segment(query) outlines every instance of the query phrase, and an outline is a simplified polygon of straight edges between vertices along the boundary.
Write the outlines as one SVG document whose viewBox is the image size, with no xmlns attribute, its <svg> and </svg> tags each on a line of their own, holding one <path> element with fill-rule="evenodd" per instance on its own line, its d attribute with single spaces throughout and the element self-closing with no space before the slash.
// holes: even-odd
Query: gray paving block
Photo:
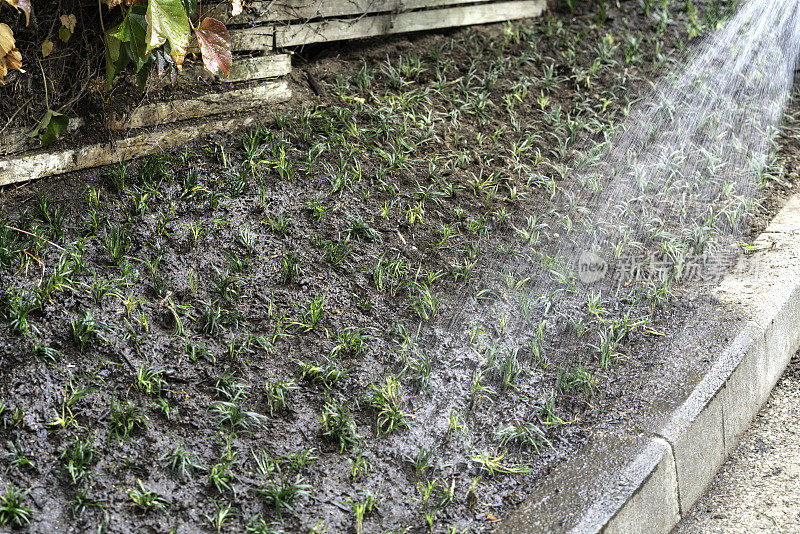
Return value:
<svg viewBox="0 0 800 534">
<path fill-rule="evenodd" d="M 725 451 L 726 456 L 731 453 L 741 435 L 765 402 L 770 392 L 766 371 L 767 367 L 765 343 L 763 332 L 756 328 L 750 328 L 743 331 L 742 357 L 738 365 L 731 374 L 724 387 L 720 397 L 722 405 Z"/>
<path fill-rule="evenodd" d="M 725 458 L 724 435 L 722 413 L 722 395 L 715 395 L 684 427 L 673 433 L 669 433 L 664 436 L 671 444 L 676 466 L 679 503 L 682 514 L 689 510 L 694 503 L 705 491 Z"/>
<path fill-rule="evenodd" d="M 625 503 L 619 511 L 607 524 L 603 530 L 603 534 L 648 534 L 661 532 L 665 533 L 670 532 L 673 527 L 680 519 L 677 492 L 676 467 L 670 447 L 664 440 L 653 438 L 655 445 L 659 450 L 660 459 L 636 492 Z"/>
</svg>

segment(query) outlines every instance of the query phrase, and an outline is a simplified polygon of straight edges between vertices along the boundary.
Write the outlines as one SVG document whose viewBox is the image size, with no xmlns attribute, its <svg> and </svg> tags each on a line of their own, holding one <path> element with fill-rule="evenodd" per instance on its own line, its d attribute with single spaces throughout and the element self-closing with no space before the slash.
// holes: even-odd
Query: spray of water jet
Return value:
<svg viewBox="0 0 800 534">
<path fill-rule="evenodd" d="M 517 223 L 515 242 L 503 245 L 485 266 L 478 292 L 457 300 L 449 335 L 465 337 L 476 355 L 476 373 L 491 373 L 499 384 L 513 382 L 515 360 L 523 354 L 542 363 L 563 366 L 578 383 L 591 383 L 580 360 L 587 357 L 604 368 L 613 363 L 617 348 L 634 330 L 646 328 L 656 311 L 687 283 L 693 290 L 716 283 L 728 270 L 760 187 L 774 169 L 775 137 L 792 90 L 800 49 L 800 0 L 752 0 L 743 4 L 723 29 L 710 36 L 636 104 L 612 135 L 587 141 L 568 166 L 559 169 L 550 208 Z M 542 403 L 554 392 L 542 391 Z M 535 183 L 536 170 L 529 171 Z"/>
</svg>

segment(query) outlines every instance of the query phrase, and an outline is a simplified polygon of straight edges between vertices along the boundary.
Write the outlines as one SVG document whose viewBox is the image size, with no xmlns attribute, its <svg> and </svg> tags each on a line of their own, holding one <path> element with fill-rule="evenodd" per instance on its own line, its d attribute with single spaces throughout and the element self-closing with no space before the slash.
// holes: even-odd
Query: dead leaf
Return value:
<svg viewBox="0 0 800 534">
<path fill-rule="evenodd" d="M 75 14 L 69 14 L 67 15 L 61 15 L 60 20 L 63 26 L 69 29 L 70 33 L 74 33 L 75 28 L 77 21 Z"/>
<path fill-rule="evenodd" d="M 231 43 L 230 33 L 223 23 L 211 17 L 206 17 L 195 31 L 200 48 L 205 68 L 215 74 L 220 72 L 226 76 L 229 74 L 232 62 Z"/>
<path fill-rule="evenodd" d="M 490 513 L 487 513 L 486 516 L 489 521 L 494 522 L 498 522 L 502 520 Z"/>
<path fill-rule="evenodd" d="M 136 0 L 102 0 L 107 6 L 109 10 L 119 5 L 123 5 L 128 6 L 132 5 Z"/>
<path fill-rule="evenodd" d="M 20 52 L 15 49 L 10 52 L 6 57 L 6 62 L 9 70 L 17 70 L 21 72 L 25 72 L 21 69 L 22 63 L 22 56 Z"/>
<path fill-rule="evenodd" d="M 10 70 L 17 70 L 21 72 L 25 72 L 21 69 L 22 63 L 22 58 L 21 53 L 17 50 L 12 50 L 9 54 L 4 57 L 0 58 L 0 85 L 5 85 L 4 78 Z"/>
<path fill-rule="evenodd" d="M 54 44 L 50 39 L 46 40 L 42 43 L 42 56 L 45 57 L 49 56 L 51 54 L 54 47 Z"/>
<path fill-rule="evenodd" d="M 16 48 L 15 44 L 15 40 L 13 36 L 13 32 L 9 26 L 4 23 L 0 23 L 0 55 L 4 56 Z"/>
<path fill-rule="evenodd" d="M 15 46 L 15 40 L 13 36 L 13 32 L 9 26 L 0 22 L 0 84 L 4 84 L 4 78 L 7 74 L 9 70 L 17 70 L 22 72 L 22 56 Z"/>
</svg>

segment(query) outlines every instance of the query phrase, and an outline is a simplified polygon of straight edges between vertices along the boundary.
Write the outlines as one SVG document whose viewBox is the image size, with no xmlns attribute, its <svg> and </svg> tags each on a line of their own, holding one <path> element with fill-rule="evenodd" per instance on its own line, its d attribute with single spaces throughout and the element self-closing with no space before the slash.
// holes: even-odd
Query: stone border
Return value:
<svg viewBox="0 0 800 534">
<path fill-rule="evenodd" d="M 734 273 L 727 276 L 716 291 L 716 297 L 723 303 L 740 310 L 748 320 L 681 404 L 676 405 L 665 423 L 637 434 L 611 432 L 594 435 L 578 456 L 555 469 L 542 484 L 538 491 L 495 530 L 497 534 L 538 532 L 603 533 L 669 533 L 704 493 L 743 432 L 767 400 L 774 386 L 800 345 L 800 194 L 795 194 L 754 243 L 760 250 L 741 259 Z"/>
</svg>

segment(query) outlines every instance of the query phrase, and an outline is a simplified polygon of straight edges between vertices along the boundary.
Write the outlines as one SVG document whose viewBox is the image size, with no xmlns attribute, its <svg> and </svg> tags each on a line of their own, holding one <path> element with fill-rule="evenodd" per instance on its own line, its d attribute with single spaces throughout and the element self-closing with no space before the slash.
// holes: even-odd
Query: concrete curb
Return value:
<svg viewBox="0 0 800 534">
<path fill-rule="evenodd" d="M 553 470 L 536 493 L 495 530 L 497 534 L 537 532 L 604 533 L 669 533 L 703 494 L 749 424 L 767 400 L 774 386 L 800 345 L 800 195 L 794 195 L 754 243 L 763 249 L 740 260 L 735 271 L 725 278 L 715 294 L 722 303 L 740 309 L 748 320 L 700 378 L 685 401 L 675 403 L 666 420 L 635 432 L 607 433 L 593 436 L 578 457 Z"/>
</svg>

